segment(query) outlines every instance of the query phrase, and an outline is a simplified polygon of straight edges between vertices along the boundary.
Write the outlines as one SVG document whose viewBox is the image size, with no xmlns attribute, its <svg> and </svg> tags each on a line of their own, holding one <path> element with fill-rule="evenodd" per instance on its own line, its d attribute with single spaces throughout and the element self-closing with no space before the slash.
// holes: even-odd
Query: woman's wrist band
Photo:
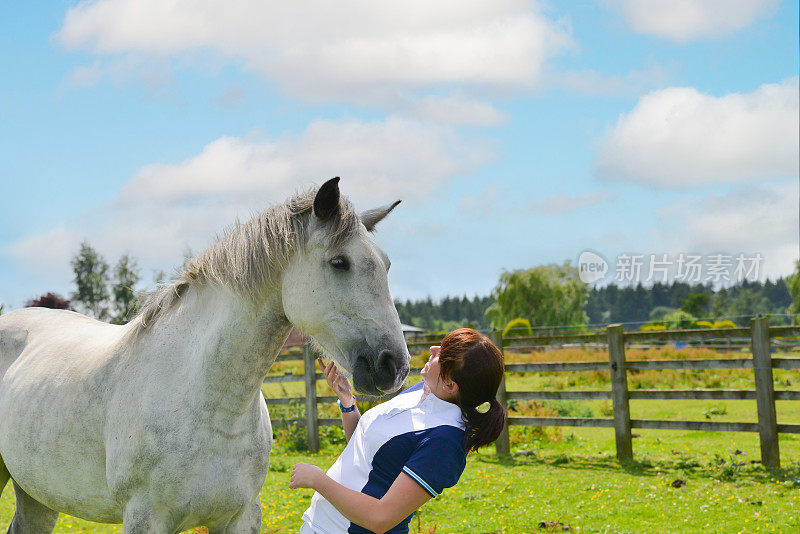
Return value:
<svg viewBox="0 0 800 534">
<path fill-rule="evenodd" d="M 353 400 L 353 404 L 349 407 L 346 408 L 342 406 L 341 400 L 338 400 L 338 405 L 341 413 L 348 413 L 356 410 L 356 400 L 354 395 Z"/>
</svg>

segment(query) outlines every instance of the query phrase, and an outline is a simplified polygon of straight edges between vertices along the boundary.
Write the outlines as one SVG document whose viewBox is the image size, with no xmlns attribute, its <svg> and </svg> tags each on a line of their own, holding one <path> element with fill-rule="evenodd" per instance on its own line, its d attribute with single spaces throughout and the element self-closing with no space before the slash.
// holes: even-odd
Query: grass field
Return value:
<svg viewBox="0 0 800 534">
<path fill-rule="evenodd" d="M 613 430 L 597 428 L 511 428 L 512 458 L 498 460 L 490 447 L 470 456 L 467 467 L 458 485 L 424 506 L 412 523 L 412 533 L 518 533 L 557 531 L 639 533 L 644 532 L 800 532 L 800 435 L 780 435 L 782 470 L 772 474 L 761 468 L 757 434 L 744 433 L 635 430 L 634 463 L 622 467 L 615 459 Z M 308 490 L 290 491 L 287 486 L 291 466 L 300 460 L 328 468 L 343 447 L 340 429 L 329 428 L 324 435 L 325 446 L 320 453 L 312 454 L 291 450 L 292 439 L 304 431 L 279 430 L 270 470 L 261 498 L 264 516 L 262 533 L 295 533 L 312 493 Z M 733 421 L 755 421 L 755 401 L 634 401 L 630 401 L 633 418 Z M 752 371 L 728 371 L 640 373 L 629 378 L 630 387 L 695 387 L 752 388 Z M 607 372 L 509 376 L 508 390 L 549 389 L 608 389 Z M 515 404 L 512 414 L 609 417 L 608 401 L 585 401 L 527 402 Z M 558 351 L 509 356 L 507 361 L 584 361 L 603 357 L 587 351 Z M 61 515 L 56 532 L 122 532 L 119 525 L 100 525 Z M 7 528 L 13 514 L 13 492 L 9 484 L 0 500 L 0 532 Z M 778 422 L 800 422 L 800 402 L 777 402 Z M 653 359 L 676 357 L 726 357 L 712 351 L 663 351 L 641 356 Z M 800 384 L 800 374 L 795 371 L 775 372 L 776 387 L 795 390 Z M 265 385 L 266 395 L 302 395 L 302 383 Z M 288 362 L 275 370 L 300 372 L 302 363 Z M 274 407 L 274 418 L 294 408 Z M 326 407 L 322 416 L 336 413 L 334 407 Z M 320 383 L 320 394 L 327 393 Z"/>
</svg>

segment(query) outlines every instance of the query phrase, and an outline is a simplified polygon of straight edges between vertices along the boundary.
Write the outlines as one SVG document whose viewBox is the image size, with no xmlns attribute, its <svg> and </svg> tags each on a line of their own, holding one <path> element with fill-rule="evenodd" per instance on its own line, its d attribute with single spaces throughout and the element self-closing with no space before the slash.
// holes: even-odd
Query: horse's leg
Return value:
<svg viewBox="0 0 800 534">
<path fill-rule="evenodd" d="M 28 495 L 18 484 L 14 483 L 14 487 L 16 498 L 16 510 L 7 534 L 48 534 L 52 533 L 58 518 L 58 512 L 46 507 Z"/>
<path fill-rule="evenodd" d="M 211 529 L 209 529 L 209 534 L 258 534 L 261 528 L 262 516 L 260 498 L 257 496 L 253 503 L 250 504 L 243 514 L 227 523 L 226 525 Z"/>
<path fill-rule="evenodd" d="M 6 467 L 4 462 L 0 456 L 0 496 L 2 492 L 10 478 L 10 474 Z"/>
<path fill-rule="evenodd" d="M 123 512 L 123 534 L 170 534 L 174 529 L 170 528 L 163 519 L 159 518 L 155 512 L 147 499 L 137 498 L 133 498 L 126 505 Z"/>
</svg>

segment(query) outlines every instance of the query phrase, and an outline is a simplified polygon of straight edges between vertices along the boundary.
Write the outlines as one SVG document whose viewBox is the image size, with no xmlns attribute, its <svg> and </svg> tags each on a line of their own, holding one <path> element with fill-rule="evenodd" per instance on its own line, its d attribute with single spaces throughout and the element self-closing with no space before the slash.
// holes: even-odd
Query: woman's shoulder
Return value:
<svg viewBox="0 0 800 534">
<path fill-rule="evenodd" d="M 425 381 L 421 381 L 401 391 L 397 396 L 401 395 L 411 393 L 418 391 L 419 391 L 423 388 L 424 382 Z"/>
<path fill-rule="evenodd" d="M 425 438 L 430 439 L 443 440 L 455 443 L 460 443 L 463 439 L 466 429 L 448 424 L 436 424 L 438 425 L 428 427 L 420 431 L 420 435 Z"/>
</svg>

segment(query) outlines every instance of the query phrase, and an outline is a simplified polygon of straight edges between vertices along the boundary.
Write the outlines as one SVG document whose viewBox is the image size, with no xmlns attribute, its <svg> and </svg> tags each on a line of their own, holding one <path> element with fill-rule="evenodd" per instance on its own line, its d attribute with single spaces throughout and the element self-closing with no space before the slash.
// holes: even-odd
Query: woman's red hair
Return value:
<svg viewBox="0 0 800 534">
<path fill-rule="evenodd" d="M 499 436 L 506 422 L 506 413 L 496 398 L 497 391 L 503 378 L 504 366 L 502 353 L 487 337 L 472 329 L 462 328 L 451 332 L 442 340 L 439 358 L 442 378 L 451 380 L 457 384 L 459 391 L 457 400 L 467 425 L 465 438 L 467 451 L 476 450 L 480 447 L 494 442 Z M 489 408 L 485 413 L 478 412 L 475 408 L 486 402 L 490 403 Z"/>
</svg>

